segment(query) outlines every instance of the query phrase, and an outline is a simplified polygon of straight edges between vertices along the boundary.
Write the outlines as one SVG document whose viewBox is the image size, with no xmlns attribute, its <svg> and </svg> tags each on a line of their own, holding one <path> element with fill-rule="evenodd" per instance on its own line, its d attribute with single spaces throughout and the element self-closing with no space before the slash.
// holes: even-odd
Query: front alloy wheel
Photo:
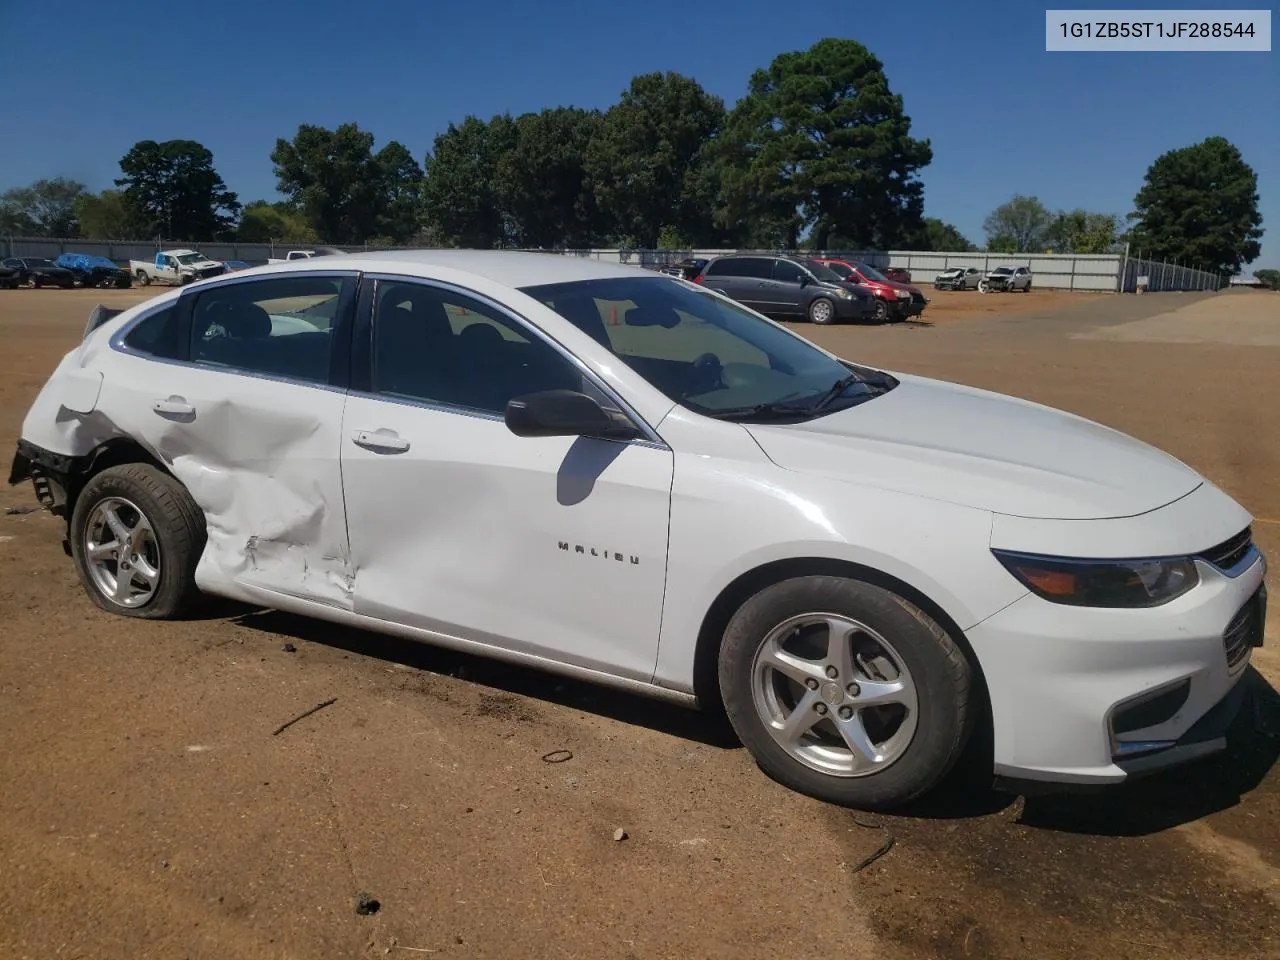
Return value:
<svg viewBox="0 0 1280 960">
<path fill-rule="evenodd" d="M 728 720 L 759 766 L 772 778 L 801 793 L 844 806 L 868 808 L 898 807 L 926 793 L 949 772 L 961 755 L 973 726 L 972 669 L 964 653 L 935 619 L 908 599 L 871 583 L 839 576 L 813 575 L 784 580 L 767 587 L 745 602 L 727 625 L 718 656 L 719 687 Z"/>
<path fill-rule="evenodd" d="M 835 316 L 834 304 L 828 299 L 820 297 L 814 300 L 809 306 L 808 313 L 810 321 L 816 324 L 823 325 L 831 324 Z"/>
<path fill-rule="evenodd" d="M 772 737 L 792 758 L 822 773 L 847 777 L 867 776 L 891 765 L 903 755 L 916 730 L 918 718 L 917 689 L 903 658 L 885 638 L 865 624 L 842 614 L 803 614 L 783 622 L 770 633 L 757 652 L 753 666 L 753 693 L 755 709 Z"/>
<path fill-rule="evenodd" d="M 883 300 L 876 298 L 874 308 L 874 320 L 879 323 L 883 323 L 887 321 L 889 316 L 889 308 L 887 303 Z"/>
</svg>

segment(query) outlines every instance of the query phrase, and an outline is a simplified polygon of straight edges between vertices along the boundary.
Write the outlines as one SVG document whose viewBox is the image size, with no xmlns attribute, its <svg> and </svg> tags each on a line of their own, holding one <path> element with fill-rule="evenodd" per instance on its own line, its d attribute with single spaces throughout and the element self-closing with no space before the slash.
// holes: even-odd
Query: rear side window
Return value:
<svg viewBox="0 0 1280 960">
<path fill-rule="evenodd" d="M 338 325 L 344 290 L 354 282 L 347 277 L 279 277 L 215 287 L 195 295 L 192 311 L 190 359 L 193 363 L 320 384 L 329 383 L 335 329 Z"/>
<path fill-rule="evenodd" d="M 172 305 L 146 317 L 132 327 L 123 340 L 124 345 L 131 351 L 153 357 L 165 359 L 178 359 L 181 340 L 174 308 Z"/>
</svg>

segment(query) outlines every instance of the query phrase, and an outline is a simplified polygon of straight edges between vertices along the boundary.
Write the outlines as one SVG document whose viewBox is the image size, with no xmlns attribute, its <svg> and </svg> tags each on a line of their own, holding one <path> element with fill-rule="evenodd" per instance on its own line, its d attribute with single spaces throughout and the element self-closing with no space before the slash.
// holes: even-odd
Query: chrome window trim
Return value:
<svg viewBox="0 0 1280 960">
<path fill-rule="evenodd" d="M 176 309 L 183 298 L 226 286 L 291 277 L 358 279 L 362 274 L 357 270 L 290 270 L 245 277 L 234 274 L 214 278 L 189 286 L 173 299 L 145 310 L 129 320 L 109 338 L 108 345 L 114 351 L 146 361 L 191 369 L 197 369 L 343 394 L 348 393 L 347 389 L 330 384 L 228 366 L 221 366 L 205 362 L 160 357 L 130 348 L 124 341 L 133 328 L 146 319 L 166 309 Z"/>
<path fill-rule="evenodd" d="M 494 310 L 508 319 L 519 329 L 540 340 L 569 362 L 602 393 L 616 404 L 618 408 L 644 436 L 628 442 L 670 450 L 669 446 L 656 431 L 633 407 L 568 348 L 507 305 L 475 290 L 450 282 L 424 277 L 376 272 L 364 273 L 365 278 L 373 280 L 379 285 L 384 282 L 409 283 L 435 288 L 472 299 Z M 394 402 L 452 413 L 458 413 L 486 419 L 504 420 L 504 415 L 478 409 L 427 401 L 417 401 L 371 392 L 363 395 L 373 399 Z M 370 323 L 376 341 L 377 315 L 377 288 Z M 370 353 L 371 373 L 375 357 Z"/>
</svg>

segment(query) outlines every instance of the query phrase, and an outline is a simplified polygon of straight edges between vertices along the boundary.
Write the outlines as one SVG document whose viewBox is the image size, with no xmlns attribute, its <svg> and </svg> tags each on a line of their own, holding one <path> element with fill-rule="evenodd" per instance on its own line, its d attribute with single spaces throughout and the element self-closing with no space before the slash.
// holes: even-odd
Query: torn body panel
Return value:
<svg viewBox="0 0 1280 960">
<path fill-rule="evenodd" d="M 85 470 L 102 447 L 121 441 L 135 442 L 183 483 L 204 514 L 209 538 L 195 573 L 202 591 L 244 599 L 240 585 L 250 585 L 351 609 L 353 585 L 338 457 L 345 392 L 193 365 L 157 361 L 112 349 L 103 336 L 95 336 L 65 357 L 36 400 L 23 426 L 24 442 L 42 460 L 58 459 L 61 466 L 46 463 L 46 472 Z"/>
</svg>

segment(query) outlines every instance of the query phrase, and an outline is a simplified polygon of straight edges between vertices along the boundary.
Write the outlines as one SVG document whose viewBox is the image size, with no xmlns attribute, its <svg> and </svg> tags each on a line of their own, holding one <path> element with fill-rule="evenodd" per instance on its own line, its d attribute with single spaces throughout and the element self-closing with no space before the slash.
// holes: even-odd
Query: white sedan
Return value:
<svg viewBox="0 0 1280 960">
<path fill-rule="evenodd" d="M 1251 541 L 1248 512 L 1176 459 L 1103 426 L 1029 402 L 844 361 L 717 293 L 651 271 L 556 255 L 453 251 L 343 255 L 260 268 L 190 285 L 123 312 L 101 311 L 43 388 L 25 420 L 11 481 L 32 480 L 41 502 L 68 520 L 67 545 L 90 597 L 103 609 L 131 617 L 178 618 L 205 593 L 489 655 L 691 704 L 721 705 L 759 766 L 790 787 L 842 805 L 898 805 L 929 791 L 957 761 L 974 727 L 991 725 L 994 773 L 1008 782 L 1108 784 L 1215 752 L 1243 694 L 1242 675 L 1262 636 L 1264 559 Z"/>
</svg>

